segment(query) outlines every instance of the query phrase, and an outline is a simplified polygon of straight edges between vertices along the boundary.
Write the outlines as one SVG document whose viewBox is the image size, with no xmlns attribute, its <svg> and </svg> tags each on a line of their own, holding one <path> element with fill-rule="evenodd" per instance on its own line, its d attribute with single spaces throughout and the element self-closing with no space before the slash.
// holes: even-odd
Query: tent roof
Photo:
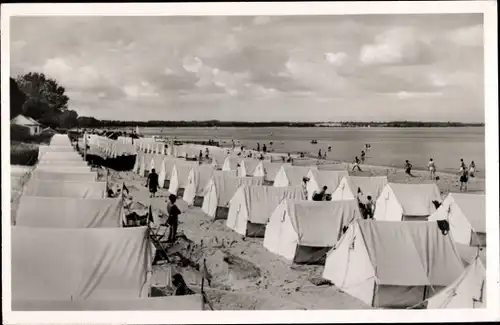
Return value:
<svg viewBox="0 0 500 325">
<path fill-rule="evenodd" d="M 326 192 L 331 193 L 336 190 L 342 178 L 349 175 L 347 171 L 343 170 L 320 170 L 310 169 L 309 174 L 313 178 L 314 178 L 320 187 L 325 186 L 329 187 Z"/>
<path fill-rule="evenodd" d="M 74 301 L 64 300 L 36 300 L 32 299 L 20 300 L 12 300 L 12 309 L 15 311 L 105 311 L 123 310 L 132 311 L 149 311 L 156 310 L 160 311 L 169 310 L 202 310 L 202 297 L 199 293 L 194 295 L 176 296 L 169 296 L 149 298 L 131 299 L 94 299 Z"/>
<path fill-rule="evenodd" d="M 262 161 L 263 167 L 265 171 L 266 175 L 266 179 L 275 181 L 274 180 L 278 172 L 281 168 L 283 166 L 291 166 L 291 164 L 289 163 L 285 163 L 277 162 L 279 163 L 273 162 L 275 163 L 268 161 Z"/>
<path fill-rule="evenodd" d="M 17 300 L 31 299 L 48 300 L 115 299 L 125 299 L 144 298 L 148 296 L 149 286 L 148 272 L 150 272 L 153 254 L 148 234 L 147 227 L 127 228 L 109 228 L 57 229 L 21 227 L 12 227 L 12 299 Z"/>
<path fill-rule="evenodd" d="M 254 174 L 252 173 L 256 170 L 255 169 L 261 161 L 257 159 L 251 158 L 243 158 L 242 160 L 241 158 L 241 163 L 244 163 L 246 170 L 248 174 Z"/>
<path fill-rule="evenodd" d="M 224 163 L 228 162 L 231 170 L 235 170 L 237 167 L 242 158 L 240 158 L 237 156 L 227 156 L 225 159 Z"/>
<path fill-rule="evenodd" d="M 259 224 L 266 224 L 271 215 L 281 202 L 284 199 L 306 200 L 301 186 L 287 187 L 257 186 L 250 186 L 246 185 L 239 188 L 239 191 L 242 191 L 244 200 L 245 200 L 248 211 L 248 221 Z"/>
<path fill-rule="evenodd" d="M 348 225 L 354 219 L 362 218 L 356 200 L 332 201 L 315 201 L 293 200 L 287 199 L 285 203 L 287 212 L 291 219 L 291 222 L 299 238 L 299 244 L 308 246 L 321 247 L 333 247 L 341 236 L 343 227 Z"/>
<path fill-rule="evenodd" d="M 486 210 L 485 203 L 486 203 L 484 194 L 476 194 L 454 193 L 450 193 L 449 196 L 451 196 L 462 212 L 469 221 L 473 229 L 478 232 L 482 232 L 486 233 Z"/>
<path fill-rule="evenodd" d="M 302 184 L 303 178 L 307 176 L 310 170 L 316 169 L 317 171 L 317 166 L 290 166 L 284 165 L 283 169 L 289 181 L 291 186 L 297 186 Z"/>
<path fill-rule="evenodd" d="M 421 286 L 428 285 L 447 286 L 458 278 L 464 269 L 463 264 L 449 236 L 441 234 L 436 222 L 405 222 L 358 220 L 358 224 L 370 258 L 380 284 L 385 285 Z"/>
<path fill-rule="evenodd" d="M 456 305 L 463 301 L 468 302 L 475 300 L 481 301 L 481 297 L 483 300 L 483 304 L 486 295 L 482 292 L 483 286 L 486 276 L 486 271 L 484 266 L 480 259 L 476 258 L 472 262 L 463 272 L 457 280 L 434 296 L 429 299 L 427 308 L 445 308 L 450 305 L 454 308 L 460 308 Z M 466 303 L 462 308 L 467 308 L 470 303 Z"/>
<path fill-rule="evenodd" d="M 218 198 L 218 206 L 224 206 L 228 204 L 240 186 L 245 185 L 262 185 L 263 181 L 262 178 L 252 177 L 242 177 L 234 176 L 228 173 L 218 173 L 214 174 L 212 178 L 214 182 L 215 188 Z"/>
<path fill-rule="evenodd" d="M 402 208 L 404 215 L 415 216 L 424 216 L 432 214 L 435 210 L 435 205 L 431 202 L 434 200 L 441 202 L 441 197 L 440 192 L 436 184 L 407 184 L 391 183 L 389 184 Z"/>
<path fill-rule="evenodd" d="M 387 183 L 387 177 L 385 176 L 368 177 L 356 176 L 348 176 L 344 178 L 349 185 L 355 196 L 359 187 L 362 192 L 364 197 L 368 196 L 368 195 L 372 196 L 372 200 L 376 200 L 380 194 Z"/>
</svg>

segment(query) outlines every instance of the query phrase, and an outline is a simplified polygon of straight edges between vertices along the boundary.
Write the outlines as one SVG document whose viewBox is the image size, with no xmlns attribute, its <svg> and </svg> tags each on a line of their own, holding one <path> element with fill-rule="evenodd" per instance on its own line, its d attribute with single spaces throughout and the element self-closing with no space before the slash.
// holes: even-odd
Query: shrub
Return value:
<svg viewBox="0 0 500 325">
<path fill-rule="evenodd" d="M 11 164 L 18 165 L 25 165 L 32 166 L 36 164 L 38 160 L 38 156 L 39 152 L 38 145 L 24 143 L 16 141 L 11 141 L 11 151 L 10 149 Z"/>
</svg>

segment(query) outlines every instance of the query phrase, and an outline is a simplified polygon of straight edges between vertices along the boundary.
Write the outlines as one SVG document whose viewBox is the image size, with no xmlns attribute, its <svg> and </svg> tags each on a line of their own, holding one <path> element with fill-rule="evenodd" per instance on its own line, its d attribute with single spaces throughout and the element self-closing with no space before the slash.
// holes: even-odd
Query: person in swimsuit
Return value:
<svg viewBox="0 0 500 325">
<path fill-rule="evenodd" d="M 359 165 L 360 163 L 360 161 L 358 157 L 356 155 L 355 159 L 354 164 L 352 168 L 352 172 L 354 172 L 354 171 L 357 167 L 358 171 L 362 171 Z"/>
<path fill-rule="evenodd" d="M 435 174 L 436 170 L 435 163 L 431 157 L 428 164 L 428 167 L 430 175 L 431 180 L 434 180 L 435 178 Z"/>
<path fill-rule="evenodd" d="M 473 161 L 471 161 L 471 163 L 469 167 L 469 174 L 471 178 L 475 177 L 475 173 L 476 169 L 475 162 Z"/>
<path fill-rule="evenodd" d="M 461 167 L 460 170 L 460 191 L 464 191 L 465 192 L 467 191 L 468 173 L 468 169 L 463 167 Z"/>
</svg>

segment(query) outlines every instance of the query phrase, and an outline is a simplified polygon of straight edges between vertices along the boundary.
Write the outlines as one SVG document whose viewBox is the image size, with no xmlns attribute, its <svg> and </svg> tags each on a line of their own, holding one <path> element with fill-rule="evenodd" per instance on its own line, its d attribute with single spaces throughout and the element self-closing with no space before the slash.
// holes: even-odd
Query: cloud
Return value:
<svg viewBox="0 0 500 325">
<path fill-rule="evenodd" d="M 328 63 L 335 65 L 341 65 L 346 60 L 347 56 L 347 54 L 342 52 L 334 53 L 333 53 L 329 52 L 331 53 L 325 53 L 325 58 Z"/>
<path fill-rule="evenodd" d="M 123 89 L 124 92 L 129 99 L 133 99 L 133 100 L 141 98 L 147 98 L 158 97 L 159 95 L 157 91 L 156 92 L 156 88 L 147 81 L 141 81 L 140 83 L 136 84 L 129 84 L 124 86 Z"/>
<path fill-rule="evenodd" d="M 448 33 L 448 36 L 450 40 L 458 45 L 462 46 L 475 47 L 482 47 L 484 43 L 483 38 L 483 29 L 484 31 L 483 25 L 476 25 L 472 26 L 460 28 Z"/>
<path fill-rule="evenodd" d="M 368 65 L 410 64 L 414 65 L 419 64 L 425 64 L 432 61 L 432 53 L 429 44 L 419 38 L 418 32 L 411 28 L 392 28 L 377 35 L 372 44 L 364 45 L 361 49 L 359 58 L 362 63 Z"/>
</svg>

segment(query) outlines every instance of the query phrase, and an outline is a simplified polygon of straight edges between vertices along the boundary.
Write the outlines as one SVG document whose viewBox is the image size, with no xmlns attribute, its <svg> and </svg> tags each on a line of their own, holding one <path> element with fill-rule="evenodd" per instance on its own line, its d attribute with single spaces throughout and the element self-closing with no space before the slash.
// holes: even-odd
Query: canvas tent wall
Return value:
<svg viewBox="0 0 500 325">
<path fill-rule="evenodd" d="M 366 200 L 367 196 L 371 196 L 374 201 L 378 198 L 380 194 L 388 182 L 386 176 L 366 177 L 351 176 L 347 176 L 342 179 L 337 188 L 332 194 L 332 200 L 342 200 L 355 199 L 358 195 L 358 190 L 361 190 L 361 194 L 359 196 L 360 200 L 362 201 Z"/>
<path fill-rule="evenodd" d="M 213 175 L 217 175 L 227 173 L 232 176 L 237 177 L 236 172 L 232 171 L 231 172 L 217 171 L 210 165 L 200 165 L 192 168 L 189 172 L 186 186 L 184 192 L 183 196 L 183 200 L 191 206 L 201 206 L 202 204 L 203 196 L 205 195 L 205 191 L 208 184 Z"/>
<path fill-rule="evenodd" d="M 251 186 L 240 186 L 230 201 L 228 215 L 226 225 L 241 235 L 249 237 L 264 237 L 265 233 L 265 228 L 272 214 L 283 199 L 305 200 L 306 199 L 300 186 L 292 187 Z"/>
<path fill-rule="evenodd" d="M 247 176 L 254 176 L 254 173 L 258 165 L 262 163 L 261 161 L 254 158 L 243 158 L 240 163 L 240 167 L 238 169 L 238 175 L 246 177 Z"/>
<path fill-rule="evenodd" d="M 356 200 L 320 202 L 287 200 L 282 201 L 273 213 L 266 227 L 263 244 L 265 248 L 291 262 L 300 263 L 323 263 L 327 252 L 337 243 L 343 233 L 343 229 L 356 219 L 362 218 Z"/>
<path fill-rule="evenodd" d="M 32 179 L 26 184 L 23 194 L 28 196 L 51 197 L 85 198 L 101 199 L 107 196 L 106 182 L 69 182 L 47 181 L 43 181 Z"/>
<path fill-rule="evenodd" d="M 182 196 L 185 188 L 188 182 L 188 178 L 189 172 L 193 167 L 199 166 L 199 162 L 184 161 L 186 162 L 176 162 L 172 169 L 170 182 L 168 191 L 172 194 L 178 195 Z"/>
<path fill-rule="evenodd" d="M 391 183 L 386 185 L 376 201 L 376 208 L 374 214 L 374 218 L 378 220 L 399 221 L 425 221 L 430 215 L 436 211 L 433 201 L 441 202 L 441 197 L 439 189 L 436 184 L 403 184 Z"/>
<path fill-rule="evenodd" d="M 308 172 L 307 176 L 309 179 L 306 186 L 308 195 L 308 200 L 312 200 L 313 196 L 315 192 L 320 192 L 324 185 L 328 187 L 326 193 L 331 194 L 337 189 L 339 184 L 343 177 L 349 176 L 348 171 L 332 170 L 316 170 L 312 169 Z"/>
<path fill-rule="evenodd" d="M 123 207 L 122 200 L 114 198 L 98 199 L 89 199 L 50 197 L 21 196 L 15 220 L 17 226 L 35 227 L 42 228 L 104 228 L 121 227 L 123 219 Z"/>
<path fill-rule="evenodd" d="M 306 177 L 309 172 L 309 170 L 313 169 L 317 170 L 317 166 L 282 166 L 278 172 L 275 178 L 273 186 L 278 187 L 297 186 L 301 186 L 303 182 L 303 178 Z"/>
<path fill-rule="evenodd" d="M 429 216 L 429 221 L 446 220 L 450 223 L 450 231 L 455 242 L 466 245 L 477 246 L 486 246 L 486 223 L 485 194 L 480 194 L 450 193 L 446 198 L 441 205 L 433 214 Z"/>
<path fill-rule="evenodd" d="M 222 173 L 214 174 L 206 186 L 205 194 L 203 199 L 202 210 L 208 215 L 216 219 L 226 219 L 231 198 L 234 196 L 238 188 L 243 185 L 262 185 L 263 181 L 262 178 L 254 177 L 244 177 L 234 176 L 229 173 L 226 172 Z"/>
<path fill-rule="evenodd" d="M 97 180 L 97 174 L 94 172 L 74 172 L 70 173 L 66 172 L 59 172 L 56 170 L 52 171 L 42 170 L 35 170 L 33 173 L 33 179 L 43 180 L 62 181 L 60 182 L 69 181 L 92 182 Z"/>
<path fill-rule="evenodd" d="M 264 181 L 269 183 L 273 183 L 275 180 L 277 174 L 280 170 L 282 166 L 291 166 L 291 164 L 289 163 L 275 163 L 268 161 L 261 161 L 261 163 L 256 166 L 253 176 L 258 177 L 264 177 Z"/>
<path fill-rule="evenodd" d="M 33 299 L 17 300 L 12 300 L 12 310 L 15 311 L 108 311 L 169 311 L 198 310 L 203 310 L 203 298 L 201 294 L 194 295 L 174 296 L 166 296 L 149 298 L 127 299 L 93 299 L 73 301 L 67 300 L 37 300 Z"/>
<path fill-rule="evenodd" d="M 153 248 L 149 240 L 147 227 L 125 228 L 50 229 L 46 228 L 17 227 L 12 227 L 12 299 L 16 301 L 31 300 L 70 300 L 77 301 L 91 299 L 132 299 L 148 297 L 153 253 Z"/>
<path fill-rule="evenodd" d="M 462 273 L 464 269 L 463 263 L 457 253 L 450 236 L 442 234 L 436 222 L 402 222 L 363 220 L 356 220 L 349 228 L 332 250 L 328 253 L 323 273 L 323 277 L 331 281 L 341 290 L 359 299 L 372 307 L 395 308 L 411 307 L 423 301 L 454 282 Z"/>
<path fill-rule="evenodd" d="M 439 292 L 427 301 L 427 309 L 467 309 L 486 308 L 486 271 L 484 266 L 480 259 L 476 258 L 463 272 L 461 276 L 453 283 Z"/>
</svg>

